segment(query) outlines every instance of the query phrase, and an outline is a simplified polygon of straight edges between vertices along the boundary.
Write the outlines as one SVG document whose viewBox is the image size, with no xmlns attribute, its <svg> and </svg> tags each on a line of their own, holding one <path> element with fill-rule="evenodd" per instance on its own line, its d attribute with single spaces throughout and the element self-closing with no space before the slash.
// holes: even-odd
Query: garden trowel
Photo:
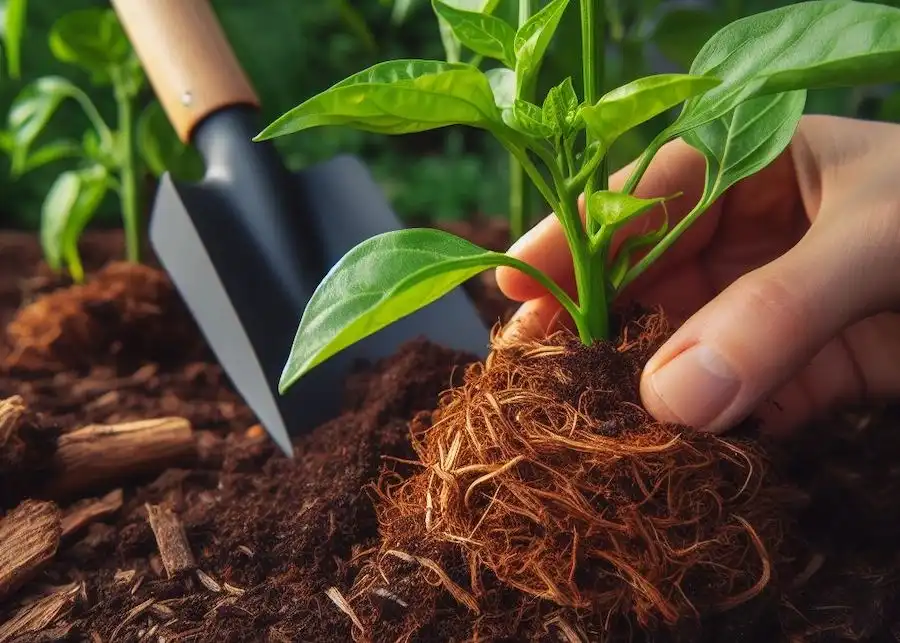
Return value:
<svg viewBox="0 0 900 643">
<path fill-rule="evenodd" d="M 461 288 L 323 363 L 281 397 L 277 394 L 277 384 L 305 306 L 319 282 L 346 251 L 371 236 L 404 227 L 362 164 L 352 157 L 340 157 L 298 173 L 288 172 L 271 144 L 250 140 L 263 128 L 257 119 L 259 100 L 228 43 L 208 0 L 111 0 L 171 124 L 183 142 L 192 143 L 205 159 L 205 178 L 194 184 L 177 183 L 169 174 L 162 175 L 152 211 L 148 237 L 154 249 L 231 381 L 279 447 L 292 456 L 290 435 L 313 427 L 337 414 L 341 407 L 344 377 L 358 359 L 372 360 L 392 355 L 403 342 L 421 336 L 447 347 L 485 356 L 490 334 Z"/>
</svg>

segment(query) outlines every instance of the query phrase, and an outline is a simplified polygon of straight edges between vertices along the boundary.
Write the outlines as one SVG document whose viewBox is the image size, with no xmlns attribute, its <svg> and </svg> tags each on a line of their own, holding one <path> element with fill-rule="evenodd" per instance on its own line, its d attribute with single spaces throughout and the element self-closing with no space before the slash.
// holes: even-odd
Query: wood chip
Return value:
<svg viewBox="0 0 900 643">
<path fill-rule="evenodd" d="M 110 636 L 110 641 L 114 641 L 121 630 L 123 628 L 151 606 L 155 602 L 155 598 L 150 598 L 145 601 L 137 605 L 130 610 L 120 624 L 115 629 Z"/>
<path fill-rule="evenodd" d="M 179 417 L 167 417 L 108 425 L 90 425 L 60 436 L 53 462 L 57 473 L 44 492 L 50 497 L 67 497 L 108 484 L 118 484 L 137 475 L 155 473 L 196 458 L 195 436 L 190 421 Z"/>
<path fill-rule="evenodd" d="M 151 528 L 155 536 L 162 562 L 169 580 L 183 572 L 196 569 L 196 563 L 190 548 L 183 525 L 179 518 L 168 506 L 147 504 L 146 507 Z"/>
<path fill-rule="evenodd" d="M 0 401 L 0 447 L 5 446 L 16 432 L 18 428 L 20 420 L 26 410 L 26 406 L 21 396 L 13 396 Z"/>
<path fill-rule="evenodd" d="M 25 500 L 0 520 L 0 600 L 5 599 L 34 577 L 56 554 L 62 534 L 61 513 L 57 505 L 52 502 Z"/>
<path fill-rule="evenodd" d="M 62 537 L 64 538 L 79 531 L 87 525 L 96 520 L 116 513 L 123 506 L 123 489 L 115 489 L 101 498 L 79 503 L 67 510 L 62 519 Z"/>
<path fill-rule="evenodd" d="M 217 593 L 222 591 L 221 585 L 210 576 L 200 569 L 196 569 L 196 575 L 201 584 L 211 591 Z"/>
<path fill-rule="evenodd" d="M 6 643 L 21 635 L 40 631 L 49 627 L 56 621 L 70 612 L 77 596 L 82 589 L 80 584 L 73 583 L 51 594 L 20 609 L 7 621 L 0 628 L 0 643 Z"/>
</svg>

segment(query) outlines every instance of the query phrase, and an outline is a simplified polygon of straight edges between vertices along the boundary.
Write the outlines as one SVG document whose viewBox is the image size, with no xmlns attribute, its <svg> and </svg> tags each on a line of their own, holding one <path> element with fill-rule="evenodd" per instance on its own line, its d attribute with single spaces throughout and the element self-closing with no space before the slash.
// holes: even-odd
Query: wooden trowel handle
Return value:
<svg viewBox="0 0 900 643">
<path fill-rule="evenodd" d="M 234 54 L 208 0 L 110 0 L 173 127 L 183 142 L 188 142 L 195 126 L 205 117 L 222 108 L 237 105 L 259 106 L 259 99 Z"/>
</svg>

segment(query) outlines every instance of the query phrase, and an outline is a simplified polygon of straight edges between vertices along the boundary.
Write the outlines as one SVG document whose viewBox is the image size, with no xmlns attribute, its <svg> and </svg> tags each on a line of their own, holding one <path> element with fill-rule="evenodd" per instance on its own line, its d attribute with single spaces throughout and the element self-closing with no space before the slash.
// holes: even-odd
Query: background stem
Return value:
<svg viewBox="0 0 900 643">
<path fill-rule="evenodd" d="M 125 91 L 117 91 L 116 95 L 118 110 L 118 123 L 121 166 L 120 173 L 120 185 L 119 189 L 126 240 L 126 256 L 129 261 L 136 262 L 140 261 L 140 246 L 141 242 L 140 225 L 140 200 L 136 162 L 135 147 L 133 139 L 134 123 L 133 106 L 131 97 Z"/>
<path fill-rule="evenodd" d="M 602 95 L 605 71 L 605 45 L 606 17 L 604 0 L 581 0 L 581 19 L 584 97 L 587 104 L 595 104 Z M 585 197 L 589 197 L 596 189 L 605 190 L 608 185 L 608 166 L 605 152 L 597 171 L 590 176 L 585 187 Z M 589 218 L 587 222 L 588 232 L 593 235 L 597 229 L 597 223 Z M 593 143 L 593 139 L 588 133 L 586 147 Z"/>
<path fill-rule="evenodd" d="M 525 171 L 515 155 L 509 154 L 509 202 L 510 232 L 511 242 L 515 241 L 523 235 L 529 222 L 531 207 L 530 198 L 531 194 L 528 183 L 525 179 Z M 520 26 L 532 16 L 532 0 L 519 0 L 518 24 Z"/>
</svg>

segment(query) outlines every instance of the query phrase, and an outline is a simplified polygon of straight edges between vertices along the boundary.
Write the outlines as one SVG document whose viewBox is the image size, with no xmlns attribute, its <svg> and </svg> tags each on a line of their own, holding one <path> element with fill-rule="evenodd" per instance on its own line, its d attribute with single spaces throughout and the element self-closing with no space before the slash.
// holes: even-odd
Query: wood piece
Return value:
<svg viewBox="0 0 900 643">
<path fill-rule="evenodd" d="M 26 409 L 26 406 L 21 396 L 13 396 L 0 401 L 0 449 L 7 444 L 18 428 L 19 423 Z"/>
<path fill-rule="evenodd" d="M 116 484 L 133 476 L 153 473 L 196 458 L 197 447 L 194 433 L 190 421 L 179 417 L 165 417 L 110 425 L 90 425 L 60 436 L 54 460 L 56 475 L 45 492 L 48 497 L 70 497 L 105 484 Z"/>
<path fill-rule="evenodd" d="M 57 505 L 53 502 L 26 500 L 21 503 L 0 521 L 0 600 L 5 599 L 36 575 L 46 563 L 54 557 L 58 548 L 62 534 L 61 513 Z"/>
<path fill-rule="evenodd" d="M 248 77 L 240 65 L 208 0 L 152 0 L 113 0 L 112 4 L 126 32 L 169 119 L 182 142 L 189 142 L 193 128 L 205 117 L 223 107 L 238 105 L 259 106 L 259 101 Z"/>
<path fill-rule="evenodd" d="M 53 593 L 21 608 L 8 620 L 0 626 L 0 643 L 6 643 L 24 634 L 41 632 L 69 613 L 81 588 L 79 584 L 74 583 L 64 587 Z M 71 624 L 64 624 L 58 627 L 63 639 L 71 628 Z"/>
<path fill-rule="evenodd" d="M 101 498 L 81 502 L 67 510 L 62 519 L 62 537 L 64 538 L 79 531 L 88 524 L 99 518 L 113 514 L 119 510 L 123 503 L 123 489 L 115 489 Z"/>
<path fill-rule="evenodd" d="M 182 522 L 169 506 L 147 504 L 146 508 L 150 525 L 155 537 L 164 568 L 170 580 L 183 572 L 195 569 L 196 563 L 190 548 Z"/>
</svg>

